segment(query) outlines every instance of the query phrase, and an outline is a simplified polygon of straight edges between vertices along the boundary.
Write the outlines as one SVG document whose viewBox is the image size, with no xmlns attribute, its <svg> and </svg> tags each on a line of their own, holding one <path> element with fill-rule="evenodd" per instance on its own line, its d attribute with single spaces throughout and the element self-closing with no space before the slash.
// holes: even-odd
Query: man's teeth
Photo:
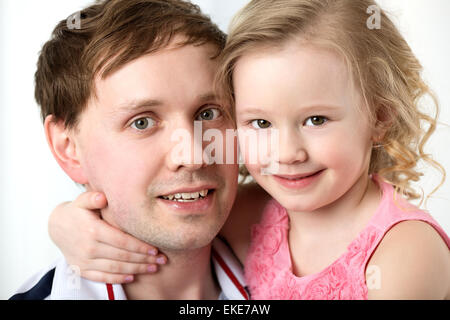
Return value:
<svg viewBox="0 0 450 320">
<path fill-rule="evenodd" d="M 198 192 L 188 193 L 179 193 L 163 196 L 162 197 L 163 199 L 168 200 L 173 200 L 182 202 L 185 201 L 194 201 L 199 199 L 200 198 L 204 198 L 208 193 L 208 189 L 205 189 Z"/>
</svg>

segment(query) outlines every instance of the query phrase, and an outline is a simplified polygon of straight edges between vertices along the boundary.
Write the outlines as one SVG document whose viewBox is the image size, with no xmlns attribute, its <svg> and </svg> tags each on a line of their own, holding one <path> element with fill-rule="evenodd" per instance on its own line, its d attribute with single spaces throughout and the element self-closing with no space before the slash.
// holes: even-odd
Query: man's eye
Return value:
<svg viewBox="0 0 450 320">
<path fill-rule="evenodd" d="M 268 121 L 263 119 L 259 119 L 257 120 L 253 120 L 251 123 L 252 126 L 257 129 L 266 129 L 270 127 L 271 127 L 271 123 Z"/>
<path fill-rule="evenodd" d="M 145 118 L 141 118 L 134 120 L 131 126 L 133 128 L 139 130 L 145 130 L 155 125 L 156 123 L 153 119 L 148 117 L 143 117 Z"/>
<path fill-rule="evenodd" d="M 221 112 L 219 109 L 215 108 L 209 108 L 211 109 L 206 109 L 201 112 L 200 113 L 197 118 L 196 120 L 201 121 L 205 120 L 208 121 L 214 120 L 221 116 Z"/>
<path fill-rule="evenodd" d="M 306 120 L 305 125 L 310 126 L 319 126 L 325 124 L 328 120 L 326 117 L 322 116 L 312 116 Z"/>
</svg>

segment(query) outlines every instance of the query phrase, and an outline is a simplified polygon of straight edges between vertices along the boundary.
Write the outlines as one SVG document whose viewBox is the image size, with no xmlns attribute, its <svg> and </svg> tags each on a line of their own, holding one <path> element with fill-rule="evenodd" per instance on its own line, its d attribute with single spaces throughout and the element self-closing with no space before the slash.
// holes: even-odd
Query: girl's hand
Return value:
<svg viewBox="0 0 450 320">
<path fill-rule="evenodd" d="M 82 277 L 94 281 L 114 284 L 132 282 L 134 278 L 133 274 L 153 273 L 157 271 L 159 265 L 167 263 L 167 259 L 163 254 L 158 254 L 158 250 L 154 247 L 129 235 L 110 225 L 100 217 L 99 210 L 107 206 L 107 200 L 103 193 L 95 192 L 83 192 L 75 201 L 62 203 L 55 208 L 49 219 L 49 233 L 51 238 L 63 253 L 69 265 L 78 266 Z"/>
</svg>

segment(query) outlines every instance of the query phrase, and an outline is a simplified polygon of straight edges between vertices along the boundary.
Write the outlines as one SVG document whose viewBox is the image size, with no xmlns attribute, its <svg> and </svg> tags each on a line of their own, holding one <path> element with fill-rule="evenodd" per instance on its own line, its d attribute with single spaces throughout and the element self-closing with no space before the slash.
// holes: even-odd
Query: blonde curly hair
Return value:
<svg viewBox="0 0 450 320">
<path fill-rule="evenodd" d="M 251 0 L 234 18 L 230 26 L 227 43 L 221 57 L 222 61 L 216 83 L 230 104 L 234 105 L 233 84 L 233 70 L 238 60 L 244 55 L 257 50 L 280 48 L 288 42 L 300 39 L 305 42 L 334 49 L 344 58 L 354 84 L 360 92 L 365 102 L 360 111 L 368 117 L 371 123 L 380 125 L 380 118 L 386 127 L 386 133 L 377 143 L 372 152 L 369 173 L 377 174 L 409 199 L 423 199 L 423 195 L 412 188 L 412 181 L 418 181 L 422 175 L 417 168 L 418 162 L 422 160 L 439 170 L 442 176 L 441 182 L 430 194 L 434 193 L 445 181 L 445 169 L 423 151 L 425 145 L 436 128 L 439 109 L 437 99 L 423 80 L 421 74 L 423 68 L 394 24 L 384 11 L 379 8 L 373 0 Z M 369 14 L 374 7 L 380 12 L 380 29 L 369 29 L 368 24 Z M 434 117 L 421 110 L 423 100 L 427 96 L 432 98 L 434 110 Z"/>
</svg>

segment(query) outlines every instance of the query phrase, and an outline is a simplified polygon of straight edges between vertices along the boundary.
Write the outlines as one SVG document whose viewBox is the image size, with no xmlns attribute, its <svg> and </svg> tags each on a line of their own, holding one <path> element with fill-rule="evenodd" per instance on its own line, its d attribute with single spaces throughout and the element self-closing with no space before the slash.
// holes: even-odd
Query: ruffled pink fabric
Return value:
<svg viewBox="0 0 450 320">
<path fill-rule="evenodd" d="M 383 195 L 378 208 L 367 225 L 351 243 L 344 254 L 339 257 L 335 262 L 320 272 L 302 277 L 295 276 L 292 271 L 292 263 L 288 243 L 289 220 L 286 210 L 274 200 L 270 201 L 263 212 L 262 219 L 259 224 L 252 226 L 252 239 L 245 265 L 245 275 L 252 299 L 295 299 L 322 300 L 335 299 L 344 300 L 367 299 L 368 290 L 365 279 L 365 269 L 370 257 L 375 249 L 389 229 L 399 222 L 409 220 L 419 220 L 427 222 L 435 228 L 450 248 L 450 240 L 443 230 L 429 214 L 418 209 L 402 199 L 394 200 L 394 190 L 390 184 L 380 181 L 375 177 L 374 179 L 382 189 Z"/>
</svg>

